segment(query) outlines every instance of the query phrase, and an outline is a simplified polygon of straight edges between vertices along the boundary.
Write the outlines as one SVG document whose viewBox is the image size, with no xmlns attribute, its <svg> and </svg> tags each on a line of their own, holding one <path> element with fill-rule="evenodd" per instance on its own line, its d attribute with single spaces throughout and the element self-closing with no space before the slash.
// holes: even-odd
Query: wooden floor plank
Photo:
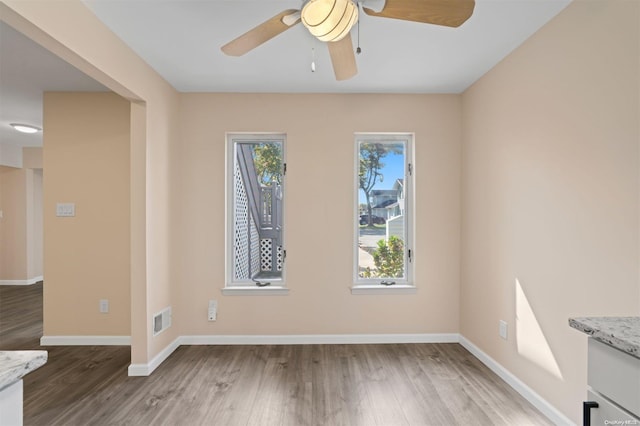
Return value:
<svg viewBox="0 0 640 426">
<path fill-rule="evenodd" d="M 368 380 L 365 381 L 365 391 L 370 399 L 370 403 L 374 410 L 372 414 L 376 425 L 378 424 L 409 425 L 408 420 L 405 416 L 401 407 L 404 401 L 397 399 L 397 393 L 403 394 L 392 387 L 390 379 L 389 362 L 395 363 L 395 361 L 384 356 L 387 348 L 383 345 L 366 345 L 363 347 L 366 358 L 366 364 L 368 368 Z"/>
<path fill-rule="evenodd" d="M 48 347 L 49 362 L 24 378 L 24 426 L 157 425 L 181 426 L 204 425 L 316 426 L 475 425 L 551 425 L 538 411 L 459 344 L 377 345 L 181 346 L 149 377 L 127 377 L 127 370 L 130 360 L 130 347 Z M 0 350 L 40 349 L 39 340 L 42 334 L 42 283 L 30 286 L 0 286 Z"/>
</svg>

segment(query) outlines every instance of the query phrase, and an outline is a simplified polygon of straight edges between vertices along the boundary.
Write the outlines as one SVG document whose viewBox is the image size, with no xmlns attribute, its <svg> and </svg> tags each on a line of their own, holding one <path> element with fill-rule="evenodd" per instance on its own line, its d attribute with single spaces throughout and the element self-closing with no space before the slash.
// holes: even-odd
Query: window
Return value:
<svg viewBox="0 0 640 426">
<path fill-rule="evenodd" d="M 413 138 L 412 134 L 356 134 L 356 145 L 355 183 L 356 203 L 354 224 L 355 230 L 355 249 L 354 294 L 360 290 L 382 290 L 414 289 L 411 283 L 412 249 L 411 245 L 412 227 L 412 178 L 411 147 Z"/>
<path fill-rule="evenodd" d="M 284 162 L 284 135 L 265 134 L 261 135 L 227 134 L 227 145 L 227 284 L 222 293 L 229 294 L 273 293 L 284 289 L 284 264 L 286 253 L 284 249 L 284 223 L 283 216 L 285 163 Z"/>
</svg>

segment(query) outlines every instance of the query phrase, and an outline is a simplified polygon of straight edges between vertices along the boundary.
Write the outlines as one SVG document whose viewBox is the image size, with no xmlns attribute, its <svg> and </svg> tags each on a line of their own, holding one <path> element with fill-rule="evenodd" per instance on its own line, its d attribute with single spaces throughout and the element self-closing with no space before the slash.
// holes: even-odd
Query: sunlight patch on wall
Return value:
<svg viewBox="0 0 640 426">
<path fill-rule="evenodd" d="M 563 379 L 560 369 L 532 308 L 520 284 L 518 279 L 515 280 L 516 290 L 516 341 L 518 353 L 558 378 Z"/>
</svg>

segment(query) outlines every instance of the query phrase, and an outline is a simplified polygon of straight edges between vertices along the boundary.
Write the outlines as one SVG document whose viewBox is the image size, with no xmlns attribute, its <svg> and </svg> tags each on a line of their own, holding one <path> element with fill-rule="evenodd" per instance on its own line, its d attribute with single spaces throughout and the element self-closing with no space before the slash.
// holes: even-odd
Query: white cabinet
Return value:
<svg viewBox="0 0 640 426">
<path fill-rule="evenodd" d="M 588 400 L 598 403 L 598 408 L 591 408 L 591 425 L 635 425 L 640 424 L 638 420 L 615 404 L 609 401 L 603 397 L 589 390 L 587 393 Z"/>
<path fill-rule="evenodd" d="M 588 342 L 588 399 L 598 403 L 598 408 L 591 408 L 591 425 L 629 425 L 640 424 L 640 359 L 619 350 L 589 337 Z"/>
<path fill-rule="evenodd" d="M 0 425 L 5 426 L 21 426 L 23 423 L 23 380 L 19 380 L 19 381 L 1 390 L 0 391 Z"/>
</svg>

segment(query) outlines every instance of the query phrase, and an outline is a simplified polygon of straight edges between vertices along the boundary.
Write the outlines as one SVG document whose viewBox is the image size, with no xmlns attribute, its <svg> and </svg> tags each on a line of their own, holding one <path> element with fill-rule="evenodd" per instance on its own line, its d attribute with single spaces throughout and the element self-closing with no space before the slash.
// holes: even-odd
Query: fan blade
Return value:
<svg viewBox="0 0 640 426">
<path fill-rule="evenodd" d="M 472 15 L 475 5 L 475 0 L 386 0 L 385 6 L 381 12 L 376 12 L 367 8 L 363 8 L 366 14 L 376 16 L 432 24 L 453 27 L 458 27 L 463 23 Z"/>
<path fill-rule="evenodd" d="M 220 48 L 225 54 L 233 56 L 241 56 L 297 24 L 301 21 L 299 15 L 300 11 L 295 9 L 289 9 L 282 12 L 245 33 Z"/>
<path fill-rule="evenodd" d="M 336 79 L 340 81 L 349 79 L 357 74 L 357 67 L 354 54 L 352 40 L 350 34 L 347 34 L 344 38 L 336 42 L 327 42 L 331 59 Z"/>
</svg>

